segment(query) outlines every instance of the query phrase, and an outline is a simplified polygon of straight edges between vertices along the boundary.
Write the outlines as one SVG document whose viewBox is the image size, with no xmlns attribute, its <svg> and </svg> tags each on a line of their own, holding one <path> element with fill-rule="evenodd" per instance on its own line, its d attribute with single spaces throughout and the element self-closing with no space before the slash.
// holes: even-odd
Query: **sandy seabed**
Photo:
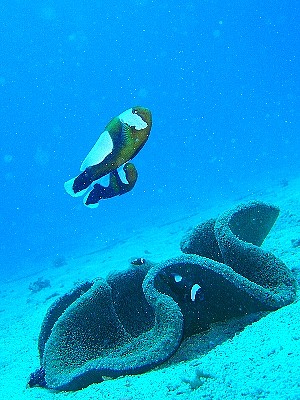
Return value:
<svg viewBox="0 0 300 400">
<path fill-rule="evenodd" d="M 130 257 L 143 257 L 155 261 L 161 261 L 179 254 L 180 239 L 188 228 L 237 204 L 249 200 L 262 200 L 279 206 L 281 210 L 279 218 L 262 246 L 283 260 L 299 279 L 300 273 L 300 179 L 296 179 L 285 185 L 279 185 L 247 198 L 221 205 L 209 210 L 197 210 L 191 215 L 174 218 L 174 222 L 139 232 L 125 241 L 106 249 L 74 249 L 74 253 L 66 257 L 67 263 L 58 267 L 45 264 L 38 269 L 26 269 L 26 275 L 12 276 L 10 280 L 0 283 L 0 322 L 1 326 L 0 357 L 1 372 L 0 399 L 32 400 L 95 399 L 128 400 L 150 399 L 155 400 L 170 399 L 247 399 L 300 400 L 300 301 L 268 314 L 249 316 L 213 326 L 209 332 L 189 338 L 169 361 L 147 373 L 123 377 L 93 385 L 76 392 L 56 392 L 39 388 L 25 388 L 29 375 L 39 366 L 37 340 L 41 324 L 46 311 L 53 301 L 70 289 L 78 282 L 92 279 L 98 276 L 106 276 L 109 271 L 127 268 Z M 35 293 L 28 289 L 39 278 L 50 281 L 51 285 Z"/>
</svg>

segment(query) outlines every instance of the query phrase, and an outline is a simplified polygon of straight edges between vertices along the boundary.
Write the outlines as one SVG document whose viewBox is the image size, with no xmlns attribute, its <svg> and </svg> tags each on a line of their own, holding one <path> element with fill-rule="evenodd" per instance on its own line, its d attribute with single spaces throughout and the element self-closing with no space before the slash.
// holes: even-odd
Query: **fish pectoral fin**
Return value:
<svg viewBox="0 0 300 400">
<path fill-rule="evenodd" d="M 125 139 L 126 143 L 131 137 L 130 132 L 131 134 L 131 129 L 129 125 L 126 123 L 122 122 L 122 133 L 126 140 Z"/>
</svg>

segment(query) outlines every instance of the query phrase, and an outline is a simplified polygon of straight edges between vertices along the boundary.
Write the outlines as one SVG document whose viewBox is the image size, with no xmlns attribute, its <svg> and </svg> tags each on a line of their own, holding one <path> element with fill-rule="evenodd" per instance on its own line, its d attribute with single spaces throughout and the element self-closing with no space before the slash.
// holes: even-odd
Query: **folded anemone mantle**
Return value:
<svg viewBox="0 0 300 400">
<path fill-rule="evenodd" d="M 182 255 L 157 264 L 145 260 L 138 266 L 132 266 L 127 270 L 109 275 L 106 280 L 98 279 L 82 284 L 56 301 L 49 309 L 44 319 L 39 338 L 40 368 L 30 376 L 29 386 L 41 386 L 58 390 L 76 390 L 101 381 L 106 377 L 117 377 L 122 375 L 142 373 L 162 363 L 175 353 L 184 338 L 208 329 L 211 323 L 254 312 L 275 310 L 294 301 L 296 294 L 296 283 L 294 277 L 282 261 L 260 247 L 278 217 L 279 209 L 272 205 L 260 202 L 243 204 L 197 226 L 185 235 L 181 243 Z"/>
</svg>

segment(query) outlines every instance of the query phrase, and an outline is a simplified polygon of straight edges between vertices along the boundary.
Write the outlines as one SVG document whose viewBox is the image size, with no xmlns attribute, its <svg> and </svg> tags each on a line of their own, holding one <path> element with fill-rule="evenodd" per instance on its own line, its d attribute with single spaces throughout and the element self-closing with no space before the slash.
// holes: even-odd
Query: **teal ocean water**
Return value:
<svg viewBox="0 0 300 400">
<path fill-rule="evenodd" d="M 1 206 L 1 269 L 3 278 L 31 263 L 61 254 L 82 242 L 97 246 L 134 234 L 137 229 L 174 218 L 183 212 L 220 203 L 226 198 L 236 198 L 299 174 L 299 59 L 298 55 L 299 41 L 298 28 L 299 8 L 296 1 L 285 3 L 276 0 L 271 6 L 258 1 L 224 3 L 219 1 L 189 2 L 162 2 L 146 0 L 73 2 L 46 1 L 39 4 L 29 1 L 1 2 L 1 63 L 0 67 L 1 113 L 1 179 L 3 187 Z M 63 183 L 78 173 L 80 164 L 108 122 L 123 111 L 137 104 L 150 108 L 153 114 L 153 125 L 149 140 L 134 161 L 140 175 L 135 188 L 129 194 L 102 202 L 96 211 L 83 206 L 80 199 L 72 199 L 64 191 Z"/>
</svg>

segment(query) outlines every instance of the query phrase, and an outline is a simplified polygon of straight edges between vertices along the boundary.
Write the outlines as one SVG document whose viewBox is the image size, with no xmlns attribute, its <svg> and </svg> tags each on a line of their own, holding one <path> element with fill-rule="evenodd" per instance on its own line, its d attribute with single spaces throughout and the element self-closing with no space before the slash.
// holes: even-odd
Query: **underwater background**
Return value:
<svg viewBox="0 0 300 400">
<path fill-rule="evenodd" d="M 72 253 L 76 248 L 93 249 L 110 246 L 148 227 L 161 225 L 226 201 L 239 199 L 264 190 L 273 184 L 285 186 L 300 173 L 299 96 L 299 4 L 294 0 L 288 2 L 234 1 L 158 1 L 154 0 L 76 1 L 14 1 L 1 1 L 0 10 L 1 44 L 0 48 L 1 150 L 0 154 L 2 191 L 1 210 L 1 279 L 6 280 L 14 274 L 23 274 L 48 262 Z M 149 140 L 134 161 L 140 175 L 134 190 L 124 196 L 102 201 L 96 210 L 86 208 L 80 199 L 74 199 L 64 192 L 64 182 L 78 173 L 78 167 L 108 122 L 115 116 L 135 105 L 151 108 L 153 116 L 153 125 Z"/>
</svg>

